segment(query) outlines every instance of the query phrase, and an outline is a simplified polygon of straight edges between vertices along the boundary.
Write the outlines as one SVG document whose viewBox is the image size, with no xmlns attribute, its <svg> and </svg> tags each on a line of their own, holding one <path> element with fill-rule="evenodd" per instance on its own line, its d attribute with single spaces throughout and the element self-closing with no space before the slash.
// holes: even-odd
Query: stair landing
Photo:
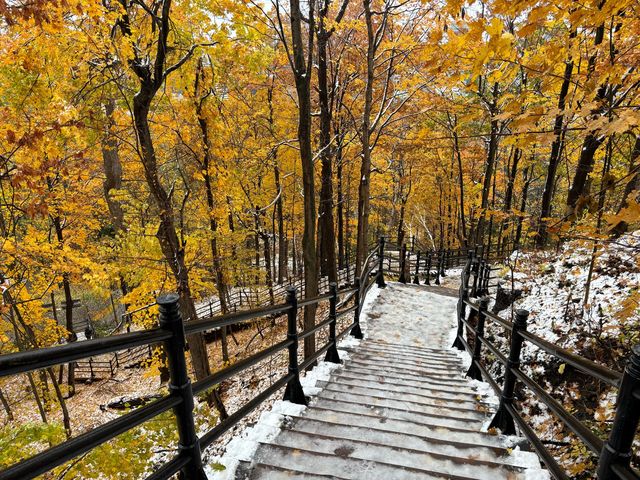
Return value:
<svg viewBox="0 0 640 480">
<path fill-rule="evenodd" d="M 361 479 L 365 480 L 438 479 L 470 480 L 475 479 L 548 479 L 548 473 L 541 469 L 537 455 L 518 449 L 522 439 L 491 434 L 482 430 L 496 409 L 492 400 L 476 390 L 476 383 L 465 378 L 463 361 L 457 352 L 449 348 L 455 323 L 456 299 L 440 295 L 420 286 L 389 283 L 386 289 L 374 290 L 363 312 L 362 322 L 365 339 L 342 350 L 343 365 L 333 371 L 329 379 L 315 384 L 322 389 L 301 413 L 287 416 L 280 432 L 273 440 L 259 444 L 251 462 L 240 462 L 235 479 Z"/>
</svg>

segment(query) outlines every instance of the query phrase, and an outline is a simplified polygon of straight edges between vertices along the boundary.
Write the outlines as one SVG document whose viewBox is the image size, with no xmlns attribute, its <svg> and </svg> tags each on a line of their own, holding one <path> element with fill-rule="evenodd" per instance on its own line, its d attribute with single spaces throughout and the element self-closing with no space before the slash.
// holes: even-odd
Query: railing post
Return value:
<svg viewBox="0 0 640 480">
<path fill-rule="evenodd" d="M 430 285 L 430 279 L 432 263 L 432 253 L 433 252 L 429 251 L 427 259 L 426 272 L 426 278 L 425 285 Z"/>
<path fill-rule="evenodd" d="M 415 269 L 415 274 L 413 282 L 414 284 L 419 285 L 419 273 L 421 257 L 421 253 L 418 249 L 416 256 L 417 254 Z"/>
<path fill-rule="evenodd" d="M 385 288 L 386 284 L 384 278 L 384 258 L 385 238 L 381 235 L 379 239 L 378 265 L 378 269 L 376 279 L 378 288 Z"/>
<path fill-rule="evenodd" d="M 475 329 L 474 342 L 474 350 L 472 358 L 472 362 L 465 376 L 467 376 L 475 380 L 482 381 L 482 374 L 478 365 L 481 359 L 481 350 L 482 344 L 481 340 L 484 335 L 484 328 L 487 310 L 489 302 L 489 298 L 485 297 L 479 300 L 479 304 L 478 321 Z"/>
<path fill-rule="evenodd" d="M 472 262 L 473 258 L 471 252 L 469 252 L 468 260 L 462 273 L 461 284 L 459 294 L 459 298 L 457 306 L 458 325 L 456 337 L 452 346 L 452 347 L 462 351 L 465 349 L 462 339 L 464 328 L 463 320 L 466 316 L 466 305 L 465 301 L 468 300 L 468 288 L 470 271 L 472 267 Z"/>
<path fill-rule="evenodd" d="M 440 279 L 441 269 L 440 264 L 442 256 L 442 252 L 441 250 L 438 254 L 437 258 L 437 262 L 435 266 L 436 270 L 435 285 L 440 285 Z"/>
<path fill-rule="evenodd" d="M 597 476 L 598 480 L 618 480 L 618 476 L 612 471 L 612 466 L 629 467 L 632 454 L 632 446 L 640 418 L 640 343 L 632 348 L 632 352 L 622 378 L 618 394 L 615 418 L 608 439 L 603 448 L 598 463 Z"/>
<path fill-rule="evenodd" d="M 478 268 L 478 288 L 477 295 L 480 296 L 484 295 L 484 281 L 485 271 L 487 267 L 487 262 L 482 258 L 480 259 L 480 264 Z"/>
<path fill-rule="evenodd" d="M 283 399 L 297 404 L 308 405 L 308 401 L 304 394 L 299 378 L 298 355 L 298 343 L 297 322 L 298 302 L 295 287 L 289 286 L 287 290 L 286 302 L 290 307 L 287 313 L 287 338 L 291 343 L 288 348 L 289 364 L 288 370 L 292 378 L 288 381 Z"/>
<path fill-rule="evenodd" d="M 337 311 L 336 311 L 338 295 L 338 287 L 336 283 L 332 282 L 329 287 L 331 296 L 330 301 L 329 319 L 331 320 L 329 324 L 329 340 L 330 346 L 325 355 L 325 361 L 335 363 L 342 363 L 337 349 L 336 338 L 336 329 Z"/>
<path fill-rule="evenodd" d="M 357 339 L 362 339 L 363 336 L 360 325 L 360 310 L 361 306 L 360 302 L 361 298 L 360 283 L 360 279 L 356 278 L 354 282 L 356 290 L 354 300 L 356 308 L 354 314 L 354 326 L 351 330 L 350 335 L 355 337 Z"/>
<path fill-rule="evenodd" d="M 164 344 L 170 377 L 169 390 L 171 395 L 181 398 L 181 403 L 174 408 L 179 437 L 179 455 L 188 457 L 189 461 L 183 468 L 181 472 L 183 479 L 207 480 L 207 477 L 203 469 L 199 439 L 197 435 L 193 416 L 194 400 L 191 382 L 188 376 L 185 352 L 186 342 L 183 321 L 179 309 L 179 296 L 173 293 L 160 296 L 157 300 L 159 307 L 159 321 L 160 327 L 170 332 L 171 336 Z"/>
<path fill-rule="evenodd" d="M 445 257 L 446 253 L 445 250 L 443 250 L 441 251 L 439 267 L 440 269 L 440 274 L 443 278 L 444 277 L 446 276 L 445 267 Z"/>
<path fill-rule="evenodd" d="M 486 261 L 485 264 L 484 286 L 484 293 L 485 295 L 489 295 L 489 285 L 491 274 L 491 267 L 488 261 Z"/>
<path fill-rule="evenodd" d="M 474 276 L 473 283 L 470 296 L 474 298 L 478 296 L 478 279 L 480 271 L 480 262 L 474 250 L 473 256 L 472 271 Z"/>
<path fill-rule="evenodd" d="M 407 248 L 405 243 L 403 243 L 401 247 L 400 258 L 400 273 L 398 281 L 401 283 L 405 284 L 407 283 L 406 272 Z"/>
<path fill-rule="evenodd" d="M 491 422 L 488 428 L 493 428 L 497 427 L 504 435 L 512 435 L 516 433 L 514 421 L 507 407 L 512 406 L 516 381 L 516 377 L 512 370 L 518 368 L 520 364 L 520 357 L 523 341 L 523 337 L 518 333 L 527 329 L 527 320 L 529 313 L 527 310 L 519 309 L 515 313 L 515 317 L 511 334 L 511 342 L 509 355 L 506 367 L 505 378 L 499 408 Z"/>
</svg>

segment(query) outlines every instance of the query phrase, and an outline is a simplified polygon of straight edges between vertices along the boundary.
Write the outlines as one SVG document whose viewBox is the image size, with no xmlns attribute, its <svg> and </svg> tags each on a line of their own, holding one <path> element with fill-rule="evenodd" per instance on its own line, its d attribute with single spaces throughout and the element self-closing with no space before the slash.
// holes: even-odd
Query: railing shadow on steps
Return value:
<svg viewBox="0 0 640 480">
<path fill-rule="evenodd" d="M 329 284 L 329 292 L 298 301 L 297 288 L 289 287 L 284 303 L 185 322 L 180 315 L 178 294 L 161 295 L 156 302 L 159 307 L 159 327 L 46 348 L 0 356 L 0 378 L 24 373 L 109 353 L 161 344 L 164 349 L 170 376 L 168 395 L 19 462 L 0 472 L 0 480 L 23 480 L 37 477 L 142 424 L 170 410 L 174 411 L 179 437 L 178 454 L 149 476 L 147 480 L 169 479 L 176 474 L 187 480 L 206 480 L 202 460 L 202 451 L 280 389 L 285 388 L 284 399 L 301 404 L 307 403 L 298 375 L 312 366 L 324 355 L 325 361 L 340 363 L 337 341 L 350 334 L 357 338 L 363 337 L 360 325 L 360 312 L 367 293 L 374 284 L 384 285 L 384 273 L 381 267 L 384 257 L 384 239 L 366 258 L 361 276 L 354 279 L 353 284 L 339 290 L 336 283 Z M 239 324 L 261 318 L 287 314 L 287 334 L 285 339 L 224 368 L 192 384 L 188 376 L 186 353 L 186 338 L 190 335 Z M 281 377 L 203 435 L 198 437 L 193 413 L 195 397 L 207 393 L 210 389 L 273 356 L 284 351 L 288 352 L 288 370 Z M 329 301 L 329 315 L 313 327 L 302 332 L 298 332 L 297 319 L 299 308 Z M 328 327 L 328 341 L 311 356 L 300 363 L 298 359 L 298 342 Z M 354 319 L 340 332 L 336 332 L 338 319 L 351 315 Z"/>
<path fill-rule="evenodd" d="M 458 324 L 457 333 L 453 346 L 470 354 L 472 362 L 466 376 L 474 379 L 488 382 L 500 399 L 500 405 L 490 425 L 499 429 L 505 434 L 515 434 L 517 425 L 544 463 L 553 477 L 559 480 L 566 480 L 570 478 L 513 403 L 516 383 L 521 382 L 525 387 L 536 395 L 540 403 L 545 405 L 598 459 L 597 476 L 598 480 L 639 480 L 640 474 L 631 466 L 632 448 L 640 417 L 640 344 L 633 348 L 627 365 L 623 373 L 615 371 L 576 354 L 527 331 L 528 310 L 516 310 L 513 323 L 488 311 L 490 273 L 492 269 L 485 259 L 479 259 L 473 252 L 469 252 L 467 262 L 463 270 L 457 310 Z M 565 408 L 520 368 L 521 347 L 525 341 L 593 378 L 618 389 L 615 415 L 608 439 L 604 441 Z M 491 322 L 505 330 L 510 336 L 510 349 L 507 357 L 484 336 L 486 322 Z M 483 363 L 483 346 L 505 366 L 504 382 L 501 388 Z M 475 316 L 476 322 L 470 321 L 471 315 Z"/>
</svg>

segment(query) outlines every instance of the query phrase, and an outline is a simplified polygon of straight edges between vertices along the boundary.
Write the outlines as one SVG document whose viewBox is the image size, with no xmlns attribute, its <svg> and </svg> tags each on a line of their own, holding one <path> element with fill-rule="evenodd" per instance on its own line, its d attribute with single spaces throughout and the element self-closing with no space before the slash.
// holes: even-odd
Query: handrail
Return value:
<svg viewBox="0 0 640 480">
<path fill-rule="evenodd" d="M 305 299 L 298 302 L 298 306 L 300 307 L 304 307 L 317 304 L 319 302 L 327 300 L 331 298 L 331 294 L 322 294 L 315 297 Z"/>
<path fill-rule="evenodd" d="M 158 343 L 171 338 L 171 334 L 159 328 L 154 329 L 132 332 L 109 337 L 99 338 L 39 349 L 0 355 L 0 377 L 17 374 L 70 362 L 80 359 L 121 350 L 138 346 Z"/>
<path fill-rule="evenodd" d="M 313 327 L 302 332 L 302 333 L 298 334 L 298 339 L 301 340 L 310 336 L 317 332 L 328 325 L 332 322 L 332 318 L 328 318 L 323 321 L 322 322 L 317 324 Z"/>
<path fill-rule="evenodd" d="M 259 307 L 254 309 L 236 312 L 217 316 L 207 319 L 192 321 L 185 323 L 185 333 L 188 335 L 198 333 L 244 322 L 255 319 L 285 313 L 292 307 L 286 304 L 279 304 L 268 307 Z"/>
<path fill-rule="evenodd" d="M 622 377 L 621 373 L 608 368 L 583 357 L 578 356 L 566 349 L 545 340 L 532 333 L 524 331 L 519 333 L 523 338 L 543 350 L 568 364 L 573 366 L 583 372 L 604 382 L 613 387 L 618 387 Z"/>
<path fill-rule="evenodd" d="M 524 339 L 553 356 L 589 375 L 602 381 L 613 387 L 618 387 L 622 374 L 583 357 L 579 356 L 564 348 L 550 342 L 528 331 L 518 332 Z M 507 330 L 511 330 L 514 326 L 511 322 L 489 312 L 485 312 L 485 317 L 499 324 Z M 464 303 L 477 311 L 479 310 L 479 305 L 469 300 L 464 299 Z"/>
<path fill-rule="evenodd" d="M 593 453 L 598 454 L 601 452 L 604 442 L 599 438 L 589 429 L 563 407 L 559 402 L 554 399 L 536 382 L 517 368 L 509 368 L 518 379 L 534 392 L 535 392 L 545 405 L 554 412 L 559 419 L 568 426 L 570 430 L 581 438 L 585 444 Z"/>
</svg>

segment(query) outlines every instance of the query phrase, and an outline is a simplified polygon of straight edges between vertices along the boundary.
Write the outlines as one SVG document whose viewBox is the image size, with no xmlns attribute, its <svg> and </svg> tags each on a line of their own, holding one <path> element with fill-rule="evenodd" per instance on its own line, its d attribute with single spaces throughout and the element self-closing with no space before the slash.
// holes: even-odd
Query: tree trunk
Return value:
<svg viewBox="0 0 640 480">
<path fill-rule="evenodd" d="M 327 42 L 331 34 L 325 30 L 324 21 L 329 2 L 327 1 L 321 11 L 317 32 L 318 58 L 318 90 L 320 109 L 320 128 L 319 143 L 321 166 L 321 185 L 319 211 L 318 233 L 320 254 L 320 271 L 322 276 L 327 276 L 330 282 L 337 282 L 337 275 L 333 210 L 332 160 L 333 154 L 331 135 L 332 112 L 330 108 L 327 61 Z"/>
<path fill-rule="evenodd" d="M 482 243 L 483 241 L 486 210 L 489 204 L 489 195 L 491 190 L 492 180 L 494 173 L 495 162 L 497 154 L 498 144 L 498 120 L 494 118 L 499 88 L 495 82 L 493 92 L 493 103 L 490 109 L 491 118 L 490 129 L 490 138 L 486 164 L 485 168 L 482 193 L 481 202 L 481 210 L 475 238 L 477 243 Z"/>
<path fill-rule="evenodd" d="M 547 238 L 546 223 L 545 219 L 550 217 L 552 212 L 552 203 L 557 169 L 561 156 L 564 137 L 564 111 L 566 104 L 566 99 L 569 90 L 574 63 L 570 56 L 565 65 L 565 69 L 558 101 L 558 107 L 559 113 L 556 115 L 553 128 L 554 136 L 547 171 L 546 180 L 542 198 L 541 212 L 538 227 L 538 234 L 536 240 L 537 246 L 542 247 L 546 242 Z M 570 38 L 574 38 L 576 34 L 573 31 Z"/>
<path fill-rule="evenodd" d="M 532 176 L 533 176 L 532 166 L 528 166 L 523 171 L 523 175 L 524 183 L 521 195 L 520 211 L 523 215 L 526 210 L 528 191 Z M 515 237 L 514 242 L 514 249 L 519 249 L 522 232 L 523 221 L 523 217 L 521 215 L 518 219 L 518 223 Z"/>
<path fill-rule="evenodd" d="M 282 187 L 280 181 L 280 175 L 279 168 L 275 159 L 274 160 L 274 179 L 276 188 L 280 193 L 275 205 L 278 233 L 278 264 L 277 281 L 281 285 L 288 274 L 288 260 L 286 234 L 284 223 L 283 208 Z"/>
<path fill-rule="evenodd" d="M 64 272 L 63 275 L 63 289 L 65 301 L 65 325 L 68 332 L 67 341 L 70 342 L 74 342 L 78 339 L 73 327 L 73 301 L 70 281 L 68 273 Z M 68 373 L 67 380 L 70 398 L 75 394 L 75 363 L 71 361 L 68 365 Z M 53 217 L 53 223 L 57 239 L 61 247 L 63 242 L 63 229 L 60 217 Z"/>
<path fill-rule="evenodd" d="M 454 145 L 454 150 L 457 161 L 458 171 L 459 199 L 460 221 L 461 236 L 463 241 L 463 246 L 467 246 L 468 242 L 466 225 L 465 214 L 465 204 L 464 185 L 463 166 L 459 144 L 458 132 L 455 129 L 453 133 Z"/>
<path fill-rule="evenodd" d="M 316 253 L 316 225 L 315 182 L 311 130 L 311 97 L 310 86 L 312 70 L 314 17 L 315 6 L 313 0 L 309 3 L 307 13 L 310 33 L 307 37 L 307 50 L 305 59 L 304 37 L 302 31 L 302 13 L 300 7 L 300 0 L 290 0 L 290 18 L 293 62 L 292 67 L 294 73 L 298 103 L 298 127 L 297 131 L 302 169 L 304 205 L 304 228 L 302 241 L 304 270 L 305 294 L 307 298 L 316 297 L 318 290 L 317 260 Z M 315 321 L 316 305 L 304 307 L 304 329 L 313 328 Z M 310 335 L 304 339 L 304 355 L 307 359 L 315 353 L 315 335 Z"/>
<path fill-rule="evenodd" d="M 366 79 L 361 131 L 361 164 L 358 194 L 358 217 L 355 274 L 358 278 L 363 268 L 363 262 L 367 255 L 367 248 L 370 206 L 371 148 L 370 144 L 371 126 L 371 114 L 373 99 L 373 92 L 375 57 L 376 48 L 374 34 L 373 14 L 371 8 L 371 0 L 363 0 L 364 12 L 367 31 Z"/>
<path fill-rule="evenodd" d="M 589 132 L 584 139 L 578 163 L 570 189 L 567 198 L 567 215 L 571 220 L 575 220 L 582 211 L 584 207 L 587 203 L 586 198 L 586 193 L 587 181 L 589 174 L 593 169 L 595 154 L 597 150 L 604 141 L 604 137 L 597 132 Z M 597 118 L 603 110 L 602 102 L 606 99 L 607 89 L 606 82 L 597 89 L 595 101 L 597 105 L 591 112 L 593 117 Z M 594 44 L 597 52 L 597 48 L 602 42 L 604 38 L 604 23 L 597 27 L 595 35 Z M 587 79 L 591 78 L 595 69 L 597 57 L 597 53 L 595 53 L 589 57 L 588 66 L 588 72 Z"/>
<path fill-rule="evenodd" d="M 341 155 L 338 153 L 337 160 L 337 211 L 338 225 L 337 229 L 338 233 L 338 265 L 340 269 L 345 269 L 345 255 L 344 208 L 343 184 L 342 178 L 343 168 Z M 339 147 L 339 152 L 341 151 L 341 147 Z"/>
</svg>

